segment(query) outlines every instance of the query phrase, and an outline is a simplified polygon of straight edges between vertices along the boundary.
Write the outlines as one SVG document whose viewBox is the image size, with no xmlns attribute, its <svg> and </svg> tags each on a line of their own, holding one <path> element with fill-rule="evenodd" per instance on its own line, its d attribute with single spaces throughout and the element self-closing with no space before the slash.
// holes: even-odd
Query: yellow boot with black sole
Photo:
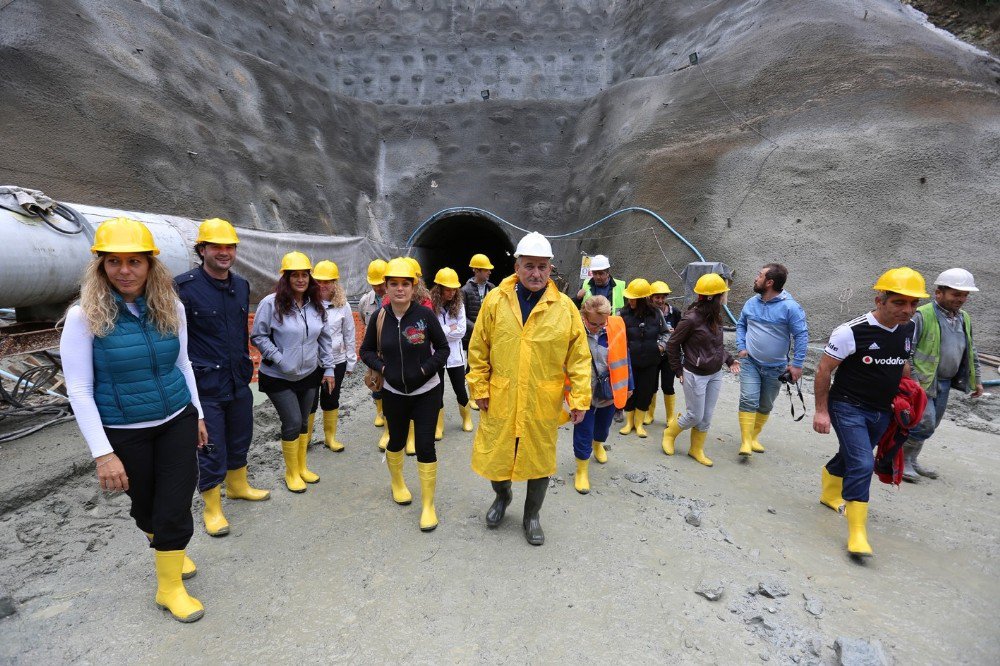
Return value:
<svg viewBox="0 0 1000 666">
<path fill-rule="evenodd" d="M 857 557 L 868 557 L 874 553 L 868 541 L 866 527 L 868 511 L 868 502 L 847 501 L 845 510 L 849 531 L 847 549 L 850 554 Z"/>
<path fill-rule="evenodd" d="M 704 447 L 707 436 L 707 431 L 702 431 L 692 428 L 691 433 L 691 442 L 688 455 L 701 464 L 709 467 L 713 466 L 713 461 L 704 454 Z"/>
<path fill-rule="evenodd" d="M 411 456 L 416 455 L 415 446 L 415 434 L 413 421 L 409 421 L 409 428 L 405 448 L 406 455 Z"/>
<path fill-rule="evenodd" d="M 205 505 L 203 513 L 203 519 L 206 532 L 211 536 L 216 537 L 220 537 L 229 534 L 230 529 L 229 524 L 222 511 L 221 502 L 220 486 L 218 485 L 201 492 L 202 497 Z"/>
<path fill-rule="evenodd" d="M 603 464 L 607 463 L 608 457 L 606 449 L 603 442 L 593 441 L 592 445 L 594 458 L 599 464 Z"/>
<path fill-rule="evenodd" d="M 385 425 L 385 421 L 383 412 L 382 399 L 375 399 L 376 413 L 374 420 L 374 425 L 377 427 L 381 427 Z"/>
<path fill-rule="evenodd" d="M 155 601 L 160 608 L 167 610 L 180 622 L 188 623 L 196 621 L 204 615 L 204 608 L 200 601 L 188 594 L 183 583 L 182 574 L 185 557 L 185 550 L 174 551 L 156 551 L 155 555 L 157 583 L 158 584 Z"/>
<path fill-rule="evenodd" d="M 574 482 L 574 486 L 576 491 L 581 494 L 589 494 L 590 490 L 589 475 L 589 459 L 584 460 L 576 459 L 576 465 L 577 467 Z"/>
<path fill-rule="evenodd" d="M 471 415 L 470 405 L 464 406 L 459 405 L 459 410 L 462 421 L 462 430 L 465 432 L 472 432 L 474 427 Z"/>
<path fill-rule="evenodd" d="M 619 430 L 619 434 L 624 435 L 631 434 L 635 426 L 635 419 L 637 412 L 632 410 L 625 412 L 625 425 Z"/>
<path fill-rule="evenodd" d="M 439 409 L 437 422 L 435 432 L 435 441 L 440 441 L 443 439 L 444 431 L 444 414 L 443 409 Z"/>
<path fill-rule="evenodd" d="M 182 569 L 182 579 L 187 580 L 194 577 L 197 572 L 197 567 L 191 558 L 185 554 Z M 154 534 L 143 532 L 149 542 L 152 543 Z"/>
</svg>

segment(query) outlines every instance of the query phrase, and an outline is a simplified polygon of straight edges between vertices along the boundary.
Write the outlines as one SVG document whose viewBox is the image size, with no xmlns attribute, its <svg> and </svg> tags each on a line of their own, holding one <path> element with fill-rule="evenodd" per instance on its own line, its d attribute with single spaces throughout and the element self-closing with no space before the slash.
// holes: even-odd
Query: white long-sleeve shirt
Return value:
<svg viewBox="0 0 1000 666">
<path fill-rule="evenodd" d="M 335 364 L 338 365 L 346 361 L 346 372 L 353 372 L 358 360 L 356 346 L 356 340 L 354 316 L 350 306 L 346 304 L 340 307 L 331 306 L 328 301 L 324 301 L 327 313 L 326 327 L 332 338 L 332 352 Z"/>
<path fill-rule="evenodd" d="M 452 317 L 448 312 L 447 307 L 443 308 L 438 317 L 449 343 L 449 356 L 445 367 L 465 366 L 466 361 L 462 344 L 467 328 L 464 304 L 460 309 L 457 317 Z"/>
<path fill-rule="evenodd" d="M 60 351 L 68 397 L 80 429 L 94 458 L 114 452 L 106 435 L 94 397 L 93 334 L 81 307 L 76 305 L 68 310 L 60 342 Z M 176 366 L 182 374 L 191 396 L 191 402 L 197 410 L 200 419 L 204 417 L 198 395 L 196 382 L 187 351 L 187 331 L 185 311 L 182 303 L 178 299 L 177 308 L 180 324 L 178 333 L 179 349 Z M 183 408 L 164 419 L 109 427 L 119 429 L 139 429 L 159 426 L 174 418 L 181 412 Z M 130 311 L 137 316 L 141 313 L 135 303 L 126 303 Z"/>
</svg>

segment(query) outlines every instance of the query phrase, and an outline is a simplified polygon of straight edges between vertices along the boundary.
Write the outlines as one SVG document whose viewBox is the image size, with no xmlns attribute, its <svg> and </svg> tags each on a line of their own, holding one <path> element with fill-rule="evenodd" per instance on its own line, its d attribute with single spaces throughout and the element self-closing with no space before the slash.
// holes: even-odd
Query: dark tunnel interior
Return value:
<svg viewBox="0 0 1000 666">
<path fill-rule="evenodd" d="M 430 224 L 414 242 L 412 255 L 420 262 L 425 282 L 431 288 L 436 273 L 440 268 L 449 267 L 456 270 L 462 283 L 472 276 L 472 270 L 468 266 L 472 255 L 478 253 L 486 254 L 494 266 L 490 279 L 495 285 L 514 271 L 513 244 L 496 223 L 486 217 L 470 213 L 461 213 L 439 219 Z"/>
</svg>

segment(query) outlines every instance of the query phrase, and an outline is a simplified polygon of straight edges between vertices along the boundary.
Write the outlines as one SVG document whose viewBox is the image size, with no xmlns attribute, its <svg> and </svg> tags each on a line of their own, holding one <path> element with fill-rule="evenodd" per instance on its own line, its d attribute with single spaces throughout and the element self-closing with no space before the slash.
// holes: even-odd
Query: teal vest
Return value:
<svg viewBox="0 0 1000 666">
<path fill-rule="evenodd" d="M 164 419 L 191 403 L 191 396 L 183 376 L 176 364 L 179 351 L 179 340 L 176 335 L 162 336 L 146 317 L 146 303 L 142 297 L 135 299 L 142 315 L 136 318 L 127 308 L 120 296 L 115 295 L 119 313 L 112 331 L 104 337 L 95 337 L 93 341 L 94 398 L 104 426 L 124 425 Z"/>
<path fill-rule="evenodd" d="M 936 393 L 934 384 L 937 379 L 937 369 L 939 365 L 941 337 L 940 326 L 933 301 L 917 308 L 922 317 L 921 339 L 917 341 L 913 356 L 913 367 L 915 376 L 923 388 L 932 396 Z M 971 336 L 971 323 L 969 315 L 963 310 L 959 310 L 963 320 L 963 327 L 966 339 L 966 356 L 960 370 L 965 369 L 967 373 L 964 377 L 956 377 L 955 388 L 967 392 L 975 389 L 978 381 L 975 370 L 973 342 Z"/>
</svg>

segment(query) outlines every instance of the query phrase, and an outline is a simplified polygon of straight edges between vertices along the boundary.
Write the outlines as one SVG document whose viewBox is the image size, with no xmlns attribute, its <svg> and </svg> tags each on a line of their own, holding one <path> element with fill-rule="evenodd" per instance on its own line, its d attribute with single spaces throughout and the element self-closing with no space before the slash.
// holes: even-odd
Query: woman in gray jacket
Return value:
<svg viewBox="0 0 1000 666">
<path fill-rule="evenodd" d="M 325 327 L 326 313 L 319 296 L 319 287 L 310 274 L 312 267 L 309 257 L 299 252 L 290 252 L 283 257 L 280 278 L 274 291 L 259 302 L 250 339 L 262 356 L 258 379 L 259 389 L 266 394 L 274 405 L 280 419 L 283 456 L 286 464 L 285 481 L 289 490 L 298 493 L 305 492 L 308 483 L 317 483 L 320 477 L 308 469 L 306 463 L 307 451 L 312 432 L 308 432 L 308 419 L 320 382 L 328 392 L 334 389 L 334 361 L 330 331 Z"/>
</svg>

